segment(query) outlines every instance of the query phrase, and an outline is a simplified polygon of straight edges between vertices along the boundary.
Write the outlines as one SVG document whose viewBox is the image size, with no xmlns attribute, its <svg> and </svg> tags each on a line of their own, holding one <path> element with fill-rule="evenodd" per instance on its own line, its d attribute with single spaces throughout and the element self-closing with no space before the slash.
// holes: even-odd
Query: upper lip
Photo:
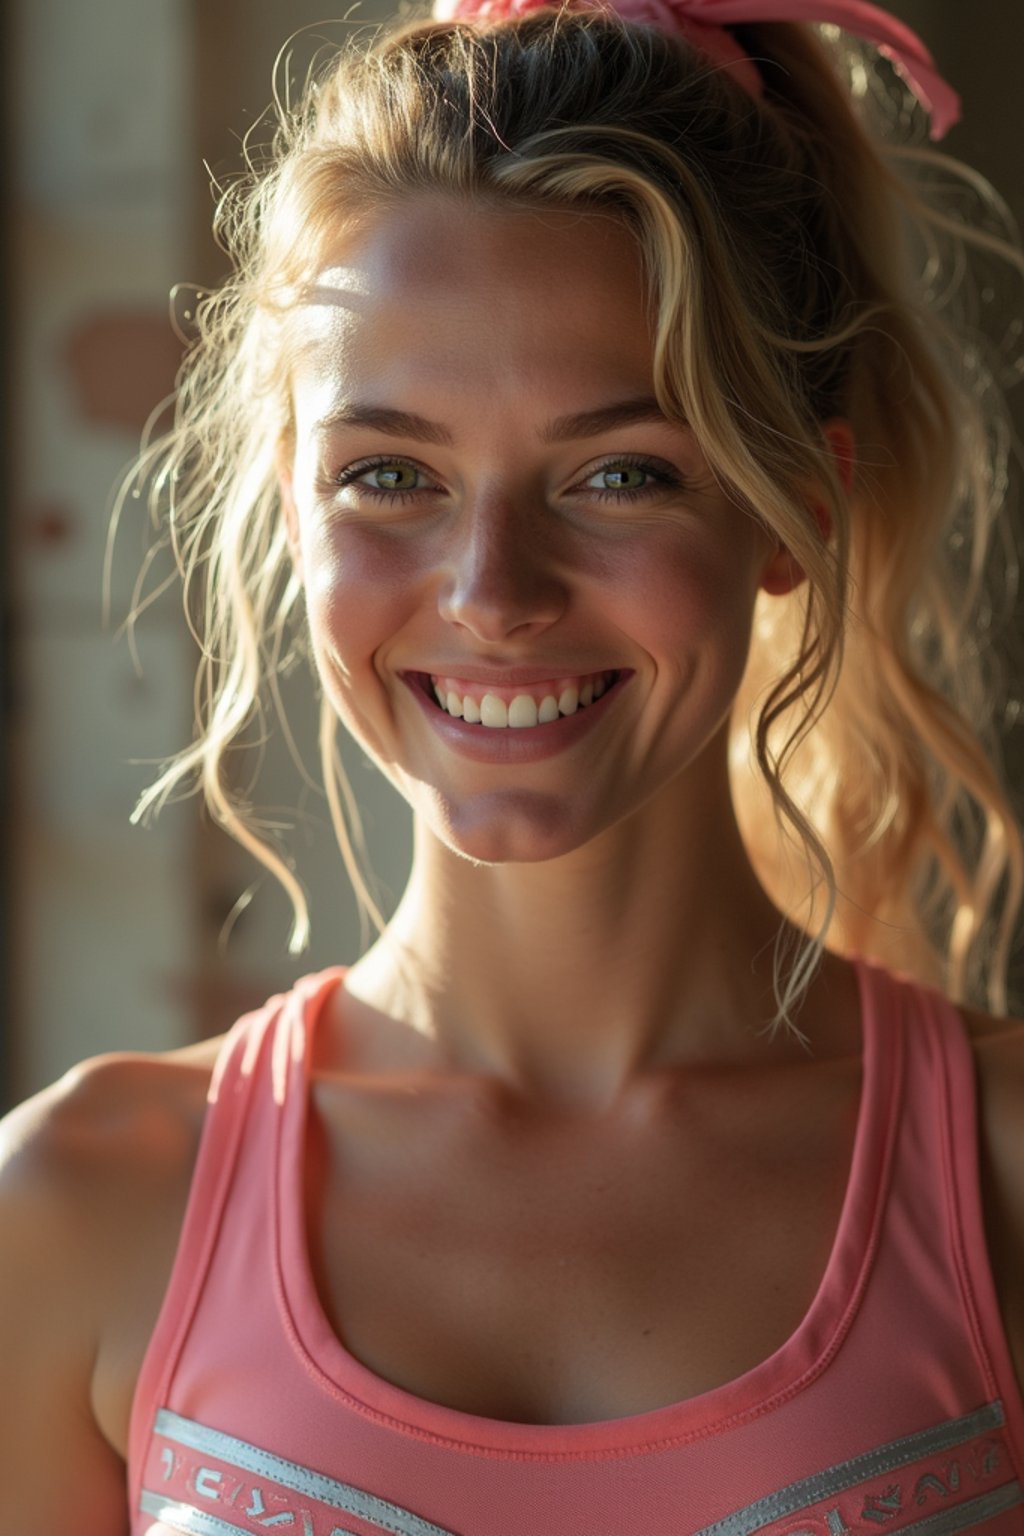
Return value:
<svg viewBox="0 0 1024 1536">
<path fill-rule="evenodd" d="M 426 676 L 445 677 L 467 682 L 504 688 L 533 685 L 562 678 L 586 676 L 625 669 L 604 666 L 582 667 L 575 665 L 550 664 L 545 667 L 513 667 L 494 669 L 487 669 L 459 662 L 420 669 L 406 669 L 410 672 L 415 670 Z"/>
</svg>

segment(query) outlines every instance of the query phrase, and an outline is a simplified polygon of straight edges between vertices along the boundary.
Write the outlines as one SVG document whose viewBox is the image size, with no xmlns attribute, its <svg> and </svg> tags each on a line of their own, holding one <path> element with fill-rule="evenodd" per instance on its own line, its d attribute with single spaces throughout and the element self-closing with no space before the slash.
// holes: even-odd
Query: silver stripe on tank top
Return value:
<svg viewBox="0 0 1024 1536">
<path fill-rule="evenodd" d="M 901 1528 L 897 1536 L 956 1536 L 960 1533 L 978 1529 L 988 1520 L 1024 1503 L 1024 1493 L 1018 1481 L 993 1490 L 956 1507 L 941 1510 Z"/>
<path fill-rule="evenodd" d="M 139 1506 L 142 1513 L 152 1516 L 175 1532 L 187 1533 L 187 1536 L 237 1536 L 240 1532 L 248 1536 L 245 1528 L 223 1520 L 193 1506 L 144 1490 L 141 1496 Z"/>
<path fill-rule="evenodd" d="M 997 1400 L 963 1416 L 905 1436 L 792 1483 L 701 1529 L 693 1536 L 750 1536 L 784 1517 L 797 1515 L 831 1496 L 840 1495 L 866 1481 L 950 1449 L 988 1431 L 1001 1427 L 1006 1422 L 1002 1402 Z M 900 1529 L 905 1530 L 934 1535 L 926 1520 Z M 828 1527 L 831 1536 L 844 1536 L 848 1527 L 835 1522 Z M 1004 1508 L 1022 1501 L 1019 1484 L 1012 1484 L 1017 1493 Z M 949 1525 L 949 1533 L 971 1528 L 967 1525 Z M 946 1526 L 935 1526 L 934 1533 L 945 1536 Z M 943 1516 L 957 1514 L 956 1508 L 939 1512 Z M 1003 1488 L 991 1494 L 1010 1497 Z M 795 1529 L 791 1536 L 802 1536 Z"/>
<path fill-rule="evenodd" d="M 1003 1425 L 1005 1416 L 998 1400 L 967 1415 L 893 1441 L 789 1485 L 696 1532 L 692 1536 L 750 1536 L 781 1519 L 792 1518 L 824 1500 L 928 1456 L 942 1453 Z M 374 1524 L 396 1536 L 457 1536 L 389 1501 L 265 1451 L 242 1440 L 163 1409 L 157 1415 L 154 1428 L 163 1437 L 269 1479 L 284 1487 Z M 900 1536 L 960 1536 L 999 1514 L 1024 1504 L 1024 1488 L 1016 1480 L 955 1505 L 933 1512 L 900 1528 Z M 203 1509 L 145 1489 L 140 1500 L 140 1509 L 188 1536 L 232 1536 L 243 1529 Z M 829 1536 L 845 1536 L 849 1529 L 837 1512 L 817 1512 L 815 1526 L 805 1532 L 791 1528 L 787 1536 L 816 1536 L 824 1517 Z M 293 1515 L 281 1514 L 261 1524 L 293 1521 Z M 339 1525 L 330 1536 L 346 1536 Z"/>
<path fill-rule="evenodd" d="M 901 1528 L 900 1536 L 960 1536 L 964 1533 L 979 1529 L 986 1521 L 1024 1502 L 1024 1493 L 1016 1481 L 956 1507 L 936 1512 Z M 223 1520 L 191 1505 L 171 1501 L 145 1490 L 140 1500 L 140 1509 L 185 1536 L 246 1536 L 245 1528 Z M 344 1528 L 336 1526 L 330 1536 L 346 1536 Z M 292 1524 L 293 1516 L 276 1517 Z"/>
<path fill-rule="evenodd" d="M 433 1524 L 399 1505 L 259 1448 L 240 1439 L 161 1408 L 157 1413 L 154 1424 L 155 1433 L 185 1447 L 196 1450 L 273 1481 L 280 1486 L 376 1525 L 396 1536 L 458 1536 L 454 1532 Z"/>
</svg>

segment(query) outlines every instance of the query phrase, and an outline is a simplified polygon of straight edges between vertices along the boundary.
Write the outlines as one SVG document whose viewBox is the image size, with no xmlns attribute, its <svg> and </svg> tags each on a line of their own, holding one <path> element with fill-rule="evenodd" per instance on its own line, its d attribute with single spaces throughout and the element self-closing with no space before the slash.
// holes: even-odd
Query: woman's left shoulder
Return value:
<svg viewBox="0 0 1024 1536">
<path fill-rule="evenodd" d="M 967 1027 L 976 1065 L 977 1083 L 979 1172 L 988 1255 L 1011 1354 L 1022 1391 L 1024 1387 L 1024 1019 L 999 1017 L 962 1005 L 957 1005 Z"/>
<path fill-rule="evenodd" d="M 972 1046 L 978 1084 L 978 1151 L 989 1254 L 1019 1373 L 1024 1382 L 1024 1019 L 1003 1017 L 959 1004 Z"/>
<path fill-rule="evenodd" d="M 979 1147 L 984 1193 L 990 1222 L 999 1228 L 999 1237 L 1019 1252 L 1020 1278 L 1024 1284 L 1024 1019 L 997 1016 L 958 1003 L 972 1047 L 976 1070 Z"/>
<path fill-rule="evenodd" d="M 998 1016 L 958 1003 L 971 1044 L 977 1071 L 979 1106 L 983 1130 L 990 1136 L 997 1134 L 1000 1141 L 1009 1136 L 1024 1155 L 1024 1019 Z M 1024 1156 L 1019 1173 L 1024 1182 Z"/>
<path fill-rule="evenodd" d="M 971 1042 L 982 1086 L 1005 1086 L 1010 1091 L 1024 1089 L 1024 1018 L 998 1016 L 961 1004 L 957 1004 Z"/>
</svg>

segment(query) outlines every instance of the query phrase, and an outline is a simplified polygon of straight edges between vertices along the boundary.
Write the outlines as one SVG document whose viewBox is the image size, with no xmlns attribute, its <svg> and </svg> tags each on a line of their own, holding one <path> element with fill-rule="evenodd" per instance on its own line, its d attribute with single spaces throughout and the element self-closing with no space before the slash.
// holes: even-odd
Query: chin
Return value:
<svg viewBox="0 0 1024 1536">
<path fill-rule="evenodd" d="M 597 829 L 585 832 L 576 819 L 569 814 L 563 797 L 521 790 L 477 796 L 456 803 L 434 800 L 425 816 L 436 837 L 455 853 L 472 862 L 481 864 L 528 863 L 547 861 L 574 851 L 596 833 Z"/>
</svg>

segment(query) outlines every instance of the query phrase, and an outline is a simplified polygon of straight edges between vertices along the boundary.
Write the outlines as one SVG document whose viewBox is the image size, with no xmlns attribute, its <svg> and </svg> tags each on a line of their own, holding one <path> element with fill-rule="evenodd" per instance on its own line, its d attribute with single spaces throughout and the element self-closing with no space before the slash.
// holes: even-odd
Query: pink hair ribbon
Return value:
<svg viewBox="0 0 1024 1536">
<path fill-rule="evenodd" d="M 648 23 L 683 34 L 697 48 L 736 77 L 753 97 L 761 97 L 764 85 L 755 63 L 725 27 L 741 23 L 790 21 L 834 25 L 875 45 L 881 54 L 889 60 L 930 117 L 930 136 L 937 141 L 960 119 L 960 101 L 956 92 L 939 74 L 932 56 L 918 35 L 906 25 L 867 0 L 613 0 L 577 0 L 586 8 L 612 8 L 628 20 Z M 526 13 L 553 0 L 434 0 L 433 16 L 439 20 L 479 17 L 497 19 Z"/>
</svg>

